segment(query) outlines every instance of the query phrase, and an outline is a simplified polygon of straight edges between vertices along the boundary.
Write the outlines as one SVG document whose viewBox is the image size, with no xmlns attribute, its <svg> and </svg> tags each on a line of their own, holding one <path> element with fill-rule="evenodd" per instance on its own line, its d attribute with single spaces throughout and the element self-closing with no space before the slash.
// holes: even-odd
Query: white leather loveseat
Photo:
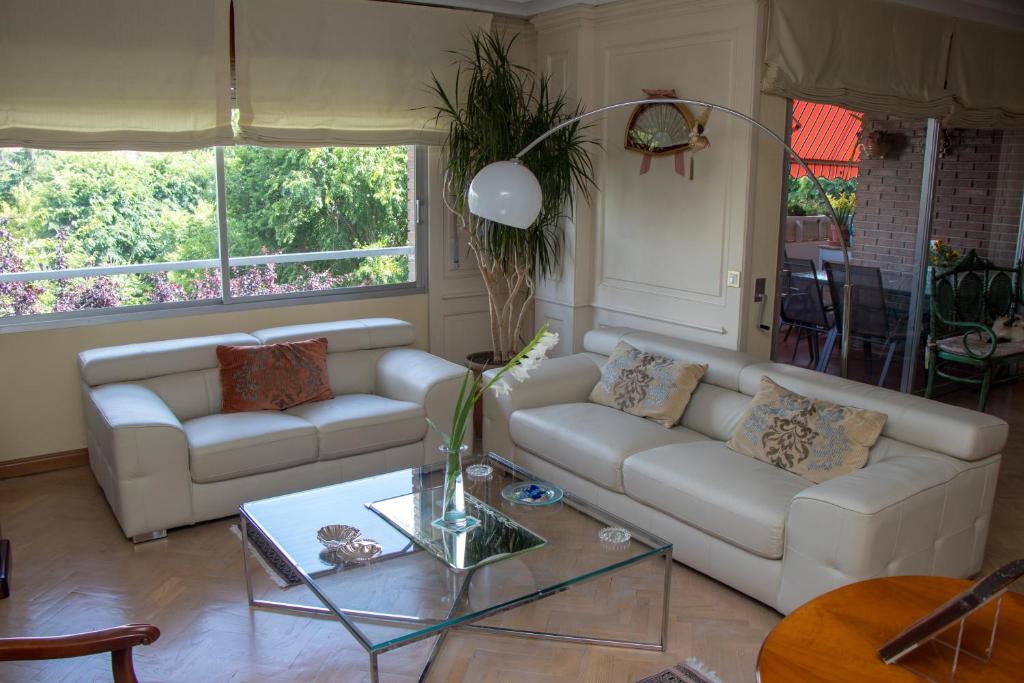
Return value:
<svg viewBox="0 0 1024 683">
<path fill-rule="evenodd" d="M 549 360 L 505 397 L 490 391 L 484 400 L 483 448 L 509 458 L 534 473 L 673 543 L 675 559 L 786 613 L 818 595 L 846 583 L 871 577 L 900 574 L 972 575 L 981 568 L 1002 449 L 1008 434 L 1006 422 L 991 416 L 791 366 L 759 361 L 745 354 L 625 328 L 599 328 L 586 334 L 583 353 Z M 764 374 L 796 393 L 888 414 L 885 427 L 864 468 L 817 485 L 790 472 L 729 450 L 726 445 Z M 586 400 L 600 376 L 600 368 L 620 338 L 642 350 L 690 362 L 706 363 L 709 368 L 685 411 L 681 424 L 673 429 Z"/>
<path fill-rule="evenodd" d="M 231 334 L 92 349 L 79 354 L 91 466 L 126 536 L 136 541 L 162 537 L 168 529 L 234 514 L 242 502 L 438 461 L 439 439 L 424 418 L 448 425 L 465 368 L 411 347 L 416 333 L 411 324 L 396 319 L 364 319 L 265 329 L 249 334 Z M 334 399 L 297 406 L 282 412 L 262 411 L 222 414 L 216 346 L 270 344 L 318 337 L 328 339 L 327 367 Z"/>
</svg>

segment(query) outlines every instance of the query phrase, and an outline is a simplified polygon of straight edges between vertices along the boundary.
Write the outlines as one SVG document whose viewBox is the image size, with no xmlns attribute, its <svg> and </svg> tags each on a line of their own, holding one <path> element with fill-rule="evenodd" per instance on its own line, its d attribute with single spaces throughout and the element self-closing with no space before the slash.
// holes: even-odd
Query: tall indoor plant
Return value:
<svg viewBox="0 0 1024 683">
<path fill-rule="evenodd" d="M 593 180 L 593 166 L 586 150 L 587 139 L 578 125 L 570 126 L 547 139 L 524 162 L 539 180 L 543 195 L 543 208 L 537 220 L 525 231 L 478 218 L 466 211 L 467 193 L 471 181 L 479 170 L 491 162 L 507 159 L 540 134 L 582 111 L 578 104 L 571 107 L 563 93 L 553 92 L 548 77 L 536 78 L 530 70 L 513 63 L 509 54 L 517 36 L 506 37 L 494 29 L 474 34 L 470 50 L 457 53 L 458 75 L 453 86 L 447 89 L 436 77 L 430 87 L 439 99 L 436 119 L 449 127 L 445 144 L 445 193 L 449 210 L 455 215 L 481 273 L 488 295 L 492 349 L 484 364 L 502 365 L 516 355 L 535 296 L 538 277 L 550 275 L 560 265 L 563 236 L 560 220 L 571 209 L 577 188 L 587 200 Z"/>
</svg>

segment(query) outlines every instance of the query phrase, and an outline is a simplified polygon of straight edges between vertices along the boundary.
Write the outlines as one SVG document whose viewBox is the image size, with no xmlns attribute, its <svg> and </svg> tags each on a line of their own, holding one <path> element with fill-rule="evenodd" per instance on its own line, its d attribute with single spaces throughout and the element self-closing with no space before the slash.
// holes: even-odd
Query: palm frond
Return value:
<svg viewBox="0 0 1024 683">
<path fill-rule="evenodd" d="M 474 34 L 469 49 L 456 54 L 457 71 L 453 88 L 449 90 L 435 77 L 428 87 L 438 98 L 435 121 L 447 123 L 446 143 L 447 168 L 454 197 L 453 211 L 464 212 L 469 183 L 480 169 L 492 162 L 510 159 L 530 142 L 555 126 L 581 113 L 580 105 L 571 106 L 564 93 L 555 92 L 549 77 L 536 78 L 530 70 L 513 62 L 510 53 L 518 35 L 507 37 L 495 29 Z M 560 221 L 572 213 L 577 192 L 589 202 L 594 182 L 593 166 L 586 146 L 594 142 L 586 134 L 587 128 L 574 124 L 551 136 L 526 155 L 522 162 L 537 176 L 543 195 L 542 210 L 536 222 L 524 231 L 488 221 L 479 221 L 478 236 L 488 255 L 504 272 L 512 272 L 517 264 L 528 264 L 531 276 L 548 276 L 556 271 L 561 261 L 563 234 Z"/>
</svg>

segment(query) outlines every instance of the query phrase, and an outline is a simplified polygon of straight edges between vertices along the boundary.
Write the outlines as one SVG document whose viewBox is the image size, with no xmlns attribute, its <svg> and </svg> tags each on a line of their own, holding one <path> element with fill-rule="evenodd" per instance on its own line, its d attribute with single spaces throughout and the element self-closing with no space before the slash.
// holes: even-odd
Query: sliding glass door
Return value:
<svg viewBox="0 0 1024 683">
<path fill-rule="evenodd" d="M 925 357 L 931 301 L 929 272 L 944 268 L 971 250 L 999 265 L 1013 264 L 1020 258 L 1024 183 L 1024 131 L 964 129 L 943 130 L 937 122 L 796 101 L 791 105 L 791 143 L 821 180 L 834 208 L 852 214 L 852 235 L 848 252 L 854 296 L 851 311 L 849 378 L 905 391 L 923 392 L 925 384 Z M 773 353 L 777 361 L 811 367 L 834 374 L 839 374 L 839 333 L 845 313 L 839 294 L 847 276 L 839 236 L 831 232 L 822 199 L 794 164 L 787 179 L 787 205 L 780 236 L 779 299 Z"/>
</svg>

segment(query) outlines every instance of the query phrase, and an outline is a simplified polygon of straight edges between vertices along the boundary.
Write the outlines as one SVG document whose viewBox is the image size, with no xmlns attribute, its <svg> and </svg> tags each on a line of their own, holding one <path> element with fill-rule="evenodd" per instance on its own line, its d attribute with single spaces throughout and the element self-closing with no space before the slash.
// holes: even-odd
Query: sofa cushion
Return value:
<svg viewBox="0 0 1024 683">
<path fill-rule="evenodd" d="M 719 441 L 704 441 L 664 446 L 636 454 L 625 460 L 622 473 L 625 491 L 628 496 L 747 551 L 771 559 L 781 558 L 784 544 L 784 530 L 790 502 L 797 493 L 812 485 L 800 476 L 732 451 Z"/>
<path fill-rule="evenodd" d="M 596 384 L 589 397 L 591 402 L 617 409 L 630 414 L 654 420 L 666 428 L 671 428 L 678 424 L 707 366 L 700 364 L 689 364 L 641 351 L 624 342 L 619 342 L 602 368 L 600 381 Z"/>
<path fill-rule="evenodd" d="M 319 441 L 319 458 L 323 461 L 387 448 L 423 440 L 427 427 L 423 406 L 416 403 L 394 400 L 380 396 L 364 394 L 349 394 L 336 397 L 330 400 L 302 405 L 287 410 L 286 414 L 301 418 L 315 426 Z"/>
<path fill-rule="evenodd" d="M 746 367 L 757 362 L 756 358 L 747 354 L 724 348 L 633 329 L 621 327 L 611 327 L 594 329 L 586 333 L 583 343 L 585 351 L 609 356 L 618 341 L 623 341 L 642 351 L 689 363 L 697 363 L 707 365 L 707 371 L 701 381 L 732 390 L 738 390 L 740 373 Z"/>
<path fill-rule="evenodd" d="M 184 422 L 183 427 L 188 441 L 191 476 L 195 483 L 204 483 L 232 479 L 242 476 L 278 470 L 317 460 L 317 436 L 315 427 L 303 419 L 274 411 L 255 411 L 251 412 L 209 415 Z"/>
<path fill-rule="evenodd" d="M 328 400 L 334 396 L 329 384 L 326 358 L 327 338 L 317 338 L 302 341 L 238 347 L 232 346 L 218 346 L 216 351 L 219 362 L 222 398 L 222 412 L 228 413 L 261 410 L 281 410 L 310 402 Z"/>
<path fill-rule="evenodd" d="M 367 318 L 359 319 L 295 325 L 257 330 L 251 334 L 265 344 L 295 341 L 317 337 L 325 337 L 328 341 L 328 352 L 333 353 L 356 350 L 406 346 L 414 343 L 416 334 L 415 327 L 408 322 L 391 318 Z"/>
<path fill-rule="evenodd" d="M 516 445 L 578 475 L 612 490 L 623 493 L 622 464 L 632 454 L 667 444 L 701 440 L 707 438 L 682 426 L 669 430 L 651 421 L 610 408 L 592 403 L 566 403 L 515 411 L 510 418 L 510 436 Z"/>
<path fill-rule="evenodd" d="M 711 384 L 702 382 L 692 396 L 681 422 L 683 426 L 703 434 L 714 440 L 726 441 L 730 438 L 751 401 L 749 396 Z"/>
<path fill-rule="evenodd" d="M 760 387 L 760 378 L 765 375 L 794 392 L 844 405 L 881 412 L 888 416 L 882 435 L 893 439 L 965 460 L 979 460 L 1001 452 L 1008 435 L 1008 424 L 998 417 L 904 393 L 779 363 L 762 363 L 745 368 L 741 375 L 741 392 L 753 396 Z"/>
<path fill-rule="evenodd" d="M 78 359 L 82 380 L 91 387 L 116 382 L 139 380 L 172 374 L 218 367 L 215 350 L 218 345 L 230 345 L 241 346 L 259 344 L 258 338 L 245 334 L 226 334 L 214 336 L 165 340 L 91 349 L 79 352 Z"/>
<path fill-rule="evenodd" d="M 795 393 L 777 384 L 766 376 L 761 378 L 761 386 L 726 446 L 742 454 L 761 460 L 799 475 L 815 483 L 820 483 L 861 468 L 867 463 L 870 449 L 879 438 L 887 417 L 884 413 L 849 407 Z"/>
</svg>

